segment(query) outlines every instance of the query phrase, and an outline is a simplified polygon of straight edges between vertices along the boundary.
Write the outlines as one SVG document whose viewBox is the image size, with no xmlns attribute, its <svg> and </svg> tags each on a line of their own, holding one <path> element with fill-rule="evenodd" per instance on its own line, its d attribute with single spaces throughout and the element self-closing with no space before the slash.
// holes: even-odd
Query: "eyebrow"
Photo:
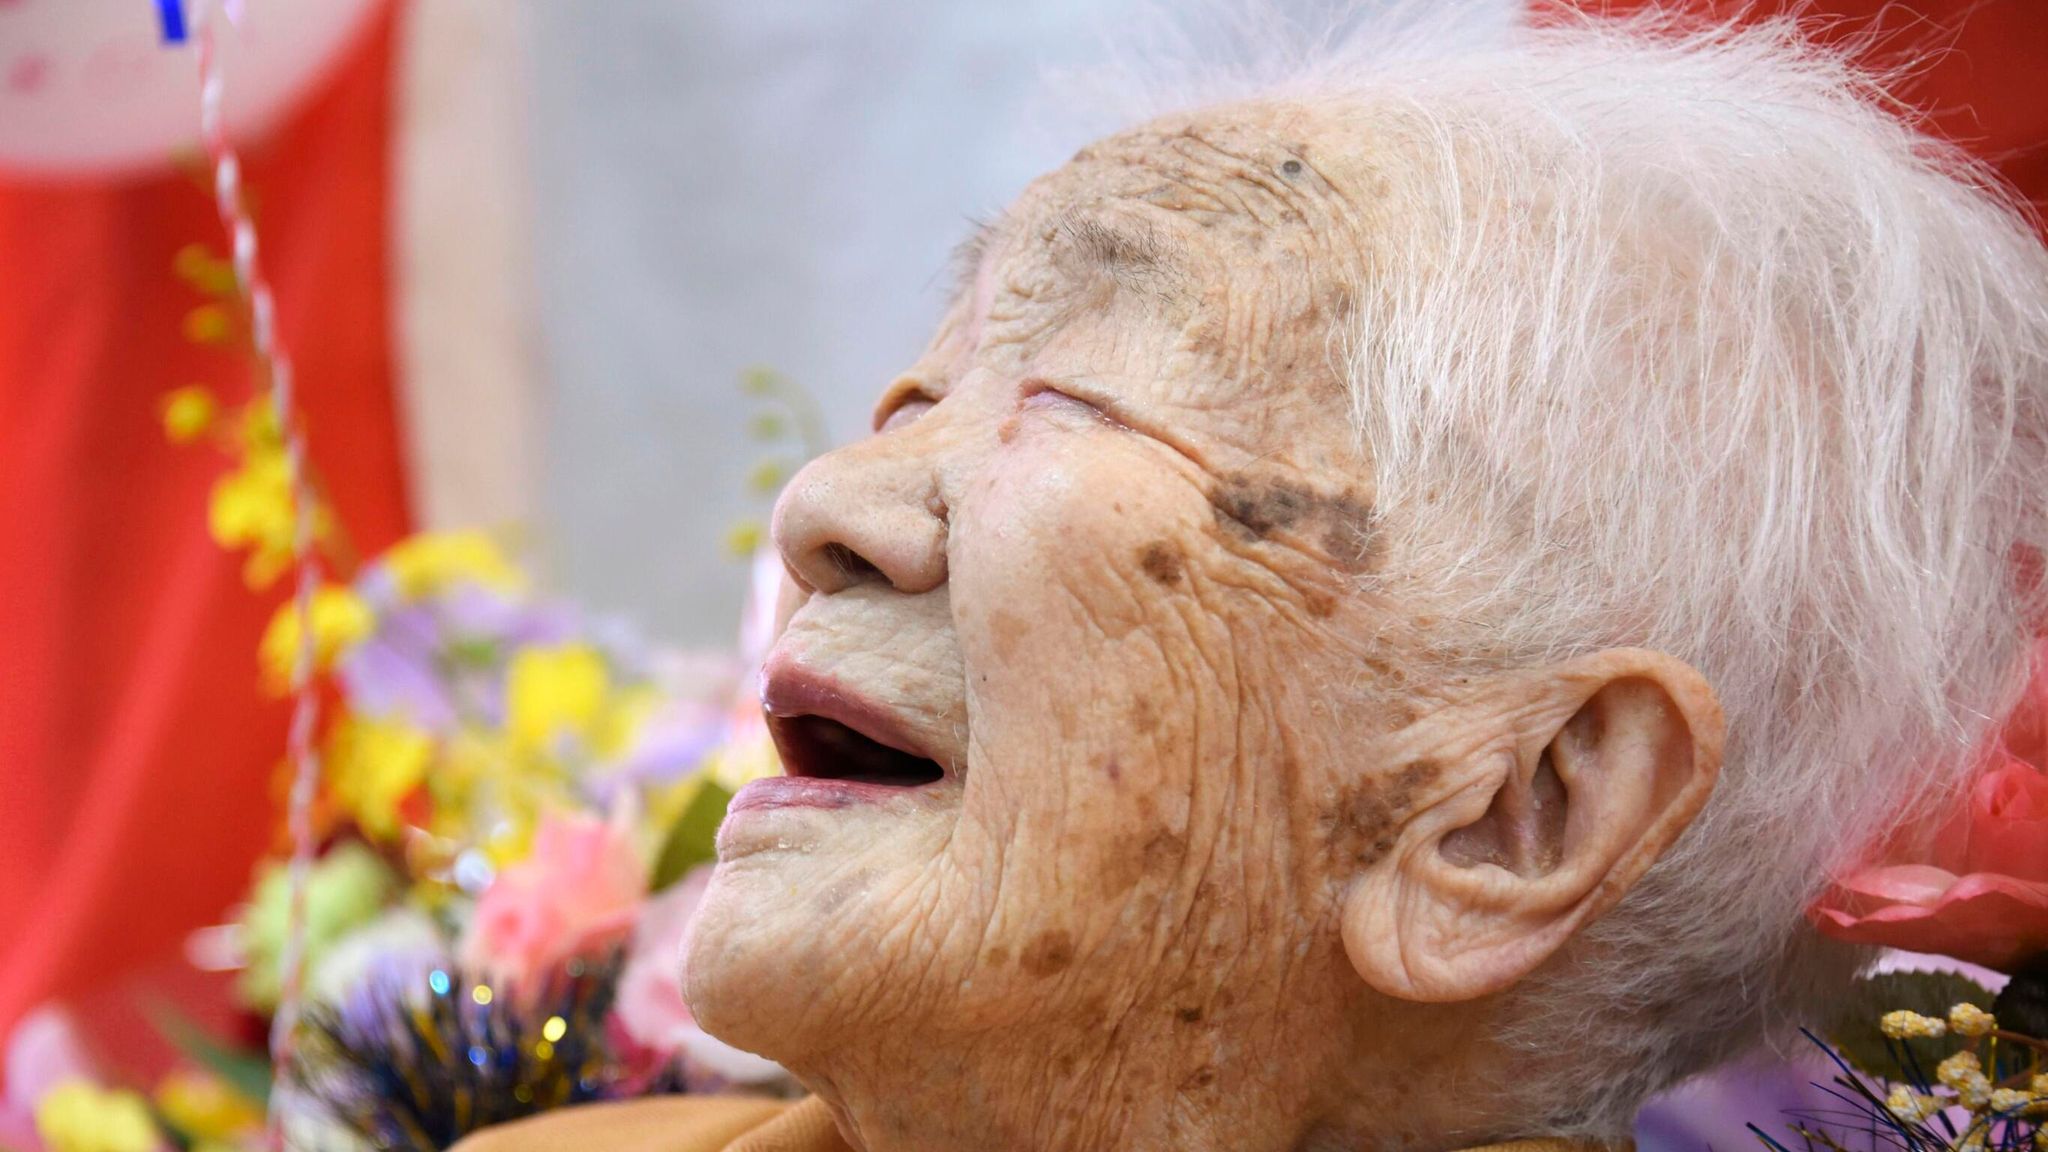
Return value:
<svg viewBox="0 0 2048 1152">
<path fill-rule="evenodd" d="M 1107 220 L 1099 216 L 1079 211 L 1069 211 L 1056 224 L 1058 236 L 1086 263 L 1107 274 L 1120 287 L 1138 293 L 1160 296 L 1171 295 L 1185 277 L 1183 251 L 1179 245 L 1149 225 Z"/>
<path fill-rule="evenodd" d="M 948 261 L 952 289 L 950 298 L 957 300 L 971 295 L 982 265 L 993 246 L 1000 229 L 1000 220 L 970 217 L 970 234 L 954 246 Z"/>
<path fill-rule="evenodd" d="M 1111 220 L 1076 208 L 1061 215 L 1053 225 L 1052 243 L 1077 257 L 1085 265 L 1110 277 L 1120 288 L 1147 295 L 1173 296 L 1186 278 L 1185 252 L 1179 244 L 1150 226 Z M 1006 219 L 974 220 L 972 232 L 955 247 L 950 258 L 954 300 L 971 294 L 985 262 L 1008 228 Z"/>
</svg>

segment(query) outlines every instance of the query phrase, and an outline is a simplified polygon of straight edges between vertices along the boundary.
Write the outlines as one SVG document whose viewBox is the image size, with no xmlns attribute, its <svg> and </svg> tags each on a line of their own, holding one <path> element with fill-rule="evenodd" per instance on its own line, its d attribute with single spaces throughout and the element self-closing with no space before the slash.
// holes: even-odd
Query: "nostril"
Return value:
<svg viewBox="0 0 2048 1152">
<path fill-rule="evenodd" d="M 878 568 L 845 544 L 835 542 L 824 545 L 821 550 L 822 557 L 838 572 L 843 576 L 843 584 L 848 586 L 873 580 L 883 580 L 884 576 Z"/>
</svg>

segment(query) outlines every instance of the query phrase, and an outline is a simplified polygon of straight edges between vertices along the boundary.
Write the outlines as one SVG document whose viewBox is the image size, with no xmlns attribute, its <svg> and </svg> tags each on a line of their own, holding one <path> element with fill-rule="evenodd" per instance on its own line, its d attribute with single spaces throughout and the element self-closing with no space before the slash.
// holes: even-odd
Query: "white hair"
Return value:
<svg viewBox="0 0 2048 1152">
<path fill-rule="evenodd" d="M 1500 1091 L 1536 1131 L 1608 1138 L 1624 1131 L 1644 1096 L 1792 1026 L 1826 1021 L 1859 954 L 1820 940 L 1803 915 L 1825 883 L 1901 823 L 1953 797 L 1988 726 L 2018 694 L 2043 600 L 2038 557 L 2048 545 L 2048 258 L 2026 219 L 1981 168 L 1917 132 L 1845 52 L 1814 47 L 1782 18 L 1739 29 L 1668 17 L 1550 19 L 1473 40 L 1494 5 L 1437 4 L 1387 25 L 1353 18 L 1292 56 L 1258 19 L 1231 24 L 1229 39 L 1256 45 L 1233 70 L 1168 69 L 1165 105 L 1279 97 L 1336 110 L 1388 175 L 1398 226 L 1374 238 L 1343 347 L 1386 536 L 1389 588 L 1465 624 L 1459 655 L 1512 663 L 1619 645 L 1652 646 L 1692 663 L 1720 694 L 1730 733 L 1721 782 L 1696 824 L 1623 902 L 1509 998 L 1506 1040 L 1547 1054 Z"/>
</svg>

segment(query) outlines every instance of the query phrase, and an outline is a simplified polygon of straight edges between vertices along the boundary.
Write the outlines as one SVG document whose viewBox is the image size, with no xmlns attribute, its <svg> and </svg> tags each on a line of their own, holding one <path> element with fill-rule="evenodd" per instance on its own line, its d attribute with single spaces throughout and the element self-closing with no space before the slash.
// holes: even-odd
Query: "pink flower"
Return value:
<svg viewBox="0 0 2048 1152">
<path fill-rule="evenodd" d="M 4 1095 L 0 1095 L 0 1147 L 36 1152 L 43 1147 L 34 1122 L 35 1106 L 45 1093 L 67 1081 L 97 1079 L 95 1071 L 73 1019 L 66 1010 L 53 1004 L 46 1004 L 23 1016 L 7 1039 L 4 1062 Z"/>
<path fill-rule="evenodd" d="M 689 921 L 708 884 L 712 869 L 708 864 L 691 871 L 681 881 L 646 901 L 634 932 L 633 945 L 617 987 L 614 1018 L 633 1042 L 666 1058 L 681 1056 L 687 1071 L 733 1083 L 762 1083 L 782 1077 L 783 1071 L 772 1062 L 726 1045 L 698 1028 L 682 994 L 684 936 Z"/>
<path fill-rule="evenodd" d="M 481 897 L 459 949 L 462 963 L 514 984 L 548 971 L 573 956 L 590 953 L 623 939 L 633 924 L 636 909 L 645 896 L 647 867 L 633 843 L 625 820 L 606 822 L 591 815 L 545 816 L 538 827 L 531 856 L 503 871 Z"/>
<path fill-rule="evenodd" d="M 2034 683 L 2002 734 L 1995 755 L 1971 789 L 1964 806 L 1938 834 L 1930 862 L 1892 862 L 1869 867 L 1838 881 L 1811 913 L 1821 930 L 1838 938 L 1923 953 L 1935 953 L 2009 972 L 2048 949 L 2048 770 L 2048 660 L 2037 660 Z"/>
</svg>

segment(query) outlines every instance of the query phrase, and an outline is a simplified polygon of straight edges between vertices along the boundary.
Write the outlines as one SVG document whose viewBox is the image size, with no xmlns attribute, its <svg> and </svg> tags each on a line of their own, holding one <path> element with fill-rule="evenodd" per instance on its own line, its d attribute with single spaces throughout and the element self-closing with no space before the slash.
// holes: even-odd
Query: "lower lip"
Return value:
<svg viewBox="0 0 2048 1152">
<path fill-rule="evenodd" d="M 905 795 L 916 790 L 906 787 L 830 778 L 778 776 L 754 780 L 742 786 L 728 805 L 728 813 L 786 808 L 839 809 Z"/>
</svg>

